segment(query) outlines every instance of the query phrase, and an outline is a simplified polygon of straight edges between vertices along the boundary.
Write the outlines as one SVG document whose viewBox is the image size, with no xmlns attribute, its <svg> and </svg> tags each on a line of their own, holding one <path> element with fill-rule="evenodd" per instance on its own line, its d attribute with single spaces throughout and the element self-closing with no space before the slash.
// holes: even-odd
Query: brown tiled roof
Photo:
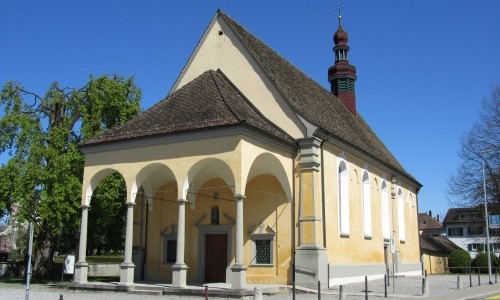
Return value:
<svg viewBox="0 0 500 300">
<path fill-rule="evenodd" d="M 247 126 L 265 133 L 288 143 L 294 143 L 295 140 L 264 117 L 257 110 L 239 91 L 220 70 L 215 71 L 211 70 L 204 73 L 190 82 L 132 120 L 109 130 L 98 136 L 86 140 L 79 146 L 85 146 L 99 143 L 173 133 L 219 127 L 239 125 Z"/>
<path fill-rule="evenodd" d="M 483 220 L 484 207 L 474 207 L 470 208 L 449 208 L 444 219 L 443 220 L 443 224 L 452 223 L 476 222 Z M 478 219 L 470 219 L 468 220 L 459 218 L 460 213 L 480 213 L 481 217 Z"/>
<path fill-rule="evenodd" d="M 421 251 L 432 252 L 436 253 L 449 254 L 456 250 L 460 248 L 446 237 L 440 236 L 429 236 L 421 235 L 419 239 Z"/>
<path fill-rule="evenodd" d="M 441 223 L 436 220 L 432 217 L 425 213 L 419 213 L 418 216 L 418 220 L 419 230 L 430 230 L 443 229 L 443 227 Z"/>
<path fill-rule="evenodd" d="M 333 137 L 360 150 L 369 156 L 398 171 L 411 179 L 415 180 L 400 164 L 371 129 L 359 114 L 354 114 L 344 105 L 342 101 L 298 69 L 254 36 L 223 12 L 217 13 L 228 23 L 283 97 L 296 112 L 304 117 L 310 122 L 325 130 Z"/>
</svg>

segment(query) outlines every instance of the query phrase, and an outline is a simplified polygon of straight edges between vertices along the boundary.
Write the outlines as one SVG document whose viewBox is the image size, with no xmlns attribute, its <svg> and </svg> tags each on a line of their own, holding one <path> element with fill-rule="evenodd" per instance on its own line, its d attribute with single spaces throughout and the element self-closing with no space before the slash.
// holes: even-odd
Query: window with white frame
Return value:
<svg viewBox="0 0 500 300">
<path fill-rule="evenodd" d="M 381 189 L 381 200 L 382 222 L 382 231 L 383 237 L 386 241 L 390 239 L 390 221 L 389 200 L 389 195 L 388 190 L 387 183 L 384 179 L 382 182 Z"/>
<path fill-rule="evenodd" d="M 338 188 L 339 220 L 340 234 L 345 236 L 349 235 L 350 231 L 349 201 L 348 188 L 348 173 L 346 161 L 342 160 L 339 162 L 338 173 Z"/>
<path fill-rule="evenodd" d="M 364 170 L 362 180 L 362 198 L 363 216 L 364 238 L 371 238 L 372 234 L 371 208 L 371 193 L 369 177 L 368 172 Z"/>
<path fill-rule="evenodd" d="M 398 218 L 399 234 L 399 238 L 400 242 L 404 242 L 406 238 L 405 229 L 405 217 L 404 202 L 402 190 L 400 187 L 398 190 Z"/>
<path fill-rule="evenodd" d="M 252 242 L 252 265 L 274 265 L 273 257 L 274 239 L 275 233 L 256 233 L 250 235 Z"/>
<path fill-rule="evenodd" d="M 176 262 L 177 248 L 177 235 L 175 234 L 165 234 L 163 237 L 164 241 L 163 254 L 163 264 L 173 264 Z"/>
</svg>

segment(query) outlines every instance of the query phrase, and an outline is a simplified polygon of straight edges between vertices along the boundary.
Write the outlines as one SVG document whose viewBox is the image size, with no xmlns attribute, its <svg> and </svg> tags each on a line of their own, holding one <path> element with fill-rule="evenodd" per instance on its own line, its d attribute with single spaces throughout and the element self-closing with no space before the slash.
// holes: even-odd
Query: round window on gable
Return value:
<svg viewBox="0 0 500 300">
<path fill-rule="evenodd" d="M 224 34 L 222 30 L 219 30 L 218 33 L 219 36 L 222 36 Z"/>
</svg>

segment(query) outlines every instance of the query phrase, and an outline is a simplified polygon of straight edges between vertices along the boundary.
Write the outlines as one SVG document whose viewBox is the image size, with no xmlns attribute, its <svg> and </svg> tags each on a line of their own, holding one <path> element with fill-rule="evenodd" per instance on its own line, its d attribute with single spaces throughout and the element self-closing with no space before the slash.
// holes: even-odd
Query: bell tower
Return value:
<svg viewBox="0 0 500 300">
<path fill-rule="evenodd" d="M 347 43 L 348 41 L 348 35 L 341 25 L 341 12 L 342 6 L 339 5 L 338 28 L 333 37 L 334 45 L 333 50 L 335 54 L 335 64 L 328 69 L 328 80 L 331 86 L 331 92 L 343 101 L 343 102 L 351 112 L 356 113 L 355 82 L 357 78 L 356 73 L 356 68 L 349 64 L 348 55 L 350 48 Z"/>
</svg>

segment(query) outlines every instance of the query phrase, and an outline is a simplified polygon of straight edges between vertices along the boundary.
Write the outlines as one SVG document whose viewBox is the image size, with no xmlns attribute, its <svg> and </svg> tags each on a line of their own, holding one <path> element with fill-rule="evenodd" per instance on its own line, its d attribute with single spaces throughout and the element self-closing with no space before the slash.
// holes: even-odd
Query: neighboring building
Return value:
<svg viewBox="0 0 500 300">
<path fill-rule="evenodd" d="M 114 172 L 122 174 L 127 186 L 127 209 L 125 259 L 121 266 L 120 285 L 129 285 L 138 279 L 166 282 L 182 287 L 188 282 L 228 282 L 234 290 L 242 288 L 248 283 L 291 284 L 294 276 L 298 285 L 316 287 L 319 280 L 324 286 L 381 277 L 392 264 L 389 243 L 391 236 L 395 238 L 395 273 L 402 275 L 421 275 L 417 217 L 417 194 L 421 186 L 400 164 L 357 112 L 354 88 L 356 70 L 348 61 L 348 36 L 340 25 L 334 36 L 335 64 L 327 70 L 331 91 L 325 89 L 291 64 L 224 13 L 218 10 L 167 97 L 129 122 L 83 142 L 80 146 L 85 156 L 82 201 L 82 215 L 79 258 L 76 264 L 75 283 L 87 282 L 88 265 L 85 261 L 88 210 L 93 191 L 102 179 Z"/>
<path fill-rule="evenodd" d="M 448 239 L 445 235 L 443 225 L 438 220 L 433 218 L 431 213 L 427 214 L 428 213 L 418 213 L 418 220 L 420 235 L 419 241 L 420 243 L 421 259 L 425 271 L 429 274 L 437 274 L 446 273 L 448 265 L 447 260 L 448 256 L 454 251 L 460 248 Z"/>
<path fill-rule="evenodd" d="M 0 262 L 5 261 L 10 253 L 13 251 L 13 235 L 12 230 L 8 230 L 8 226 L 3 224 L 0 224 Z"/>
<path fill-rule="evenodd" d="M 419 213 L 418 216 L 418 223 L 419 231 L 420 235 L 429 236 L 440 236 L 445 235 L 444 229 L 442 223 L 432 217 L 432 214 L 423 213 Z"/>
<path fill-rule="evenodd" d="M 430 236 L 420 235 L 420 241 L 421 259 L 423 264 L 424 270 L 429 274 L 441 274 L 447 272 L 448 264 L 448 256 L 454 251 L 461 248 L 444 236 Z"/>
<path fill-rule="evenodd" d="M 480 205 L 472 208 L 453 208 L 449 209 L 443 221 L 443 223 L 447 236 L 450 240 L 461 248 L 469 252 L 473 259 L 477 253 L 486 251 L 486 227 L 484 215 L 484 206 Z M 490 250 L 494 253 L 500 253 L 500 244 L 498 241 L 498 229 L 490 229 Z M 490 214 L 497 209 L 489 206 Z"/>
</svg>

